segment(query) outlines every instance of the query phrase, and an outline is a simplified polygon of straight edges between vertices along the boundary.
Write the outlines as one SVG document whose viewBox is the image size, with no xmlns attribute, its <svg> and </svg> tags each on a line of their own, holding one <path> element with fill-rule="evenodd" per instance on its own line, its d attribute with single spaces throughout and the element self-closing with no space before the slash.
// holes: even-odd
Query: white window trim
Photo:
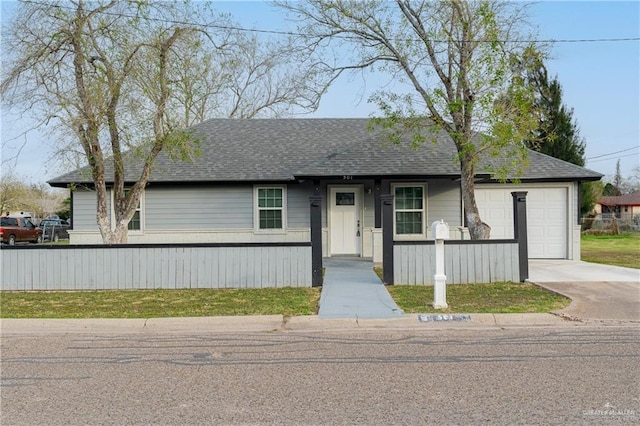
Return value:
<svg viewBox="0 0 640 426">
<path fill-rule="evenodd" d="M 261 234 L 285 234 L 287 227 L 287 185 L 254 185 L 253 191 L 254 219 L 254 232 Z M 259 213 L 260 209 L 258 205 L 258 195 L 260 189 L 281 189 L 283 197 L 281 211 L 282 209 L 282 229 L 260 229 Z"/>
<path fill-rule="evenodd" d="M 393 209 L 393 226 L 394 238 L 401 240 L 408 240 L 425 239 L 427 235 L 428 219 L 427 201 L 428 195 L 427 191 L 428 187 L 427 182 L 403 182 L 399 183 L 395 183 L 391 184 L 391 191 L 394 196 Z M 396 230 L 396 199 L 395 201 L 396 188 L 400 188 L 403 187 L 421 187 L 423 191 L 422 209 L 423 215 L 422 232 L 419 234 L 398 234 Z"/>
<path fill-rule="evenodd" d="M 127 230 L 129 235 L 140 235 L 144 234 L 145 226 L 145 191 L 143 190 L 140 197 L 138 210 L 140 211 L 140 230 Z M 115 230 L 115 225 L 114 194 L 114 190 L 110 188 L 110 204 L 111 224 L 112 230 Z M 128 188 L 125 188 L 125 192 Z"/>
</svg>

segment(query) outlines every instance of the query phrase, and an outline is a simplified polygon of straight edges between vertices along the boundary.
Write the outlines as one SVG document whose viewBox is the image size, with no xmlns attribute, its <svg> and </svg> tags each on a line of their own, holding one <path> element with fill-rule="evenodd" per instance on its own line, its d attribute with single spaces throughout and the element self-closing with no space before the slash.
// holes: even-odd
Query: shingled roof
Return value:
<svg viewBox="0 0 640 426">
<path fill-rule="evenodd" d="M 640 206 L 640 191 L 635 192 L 619 196 L 604 196 L 598 199 L 597 203 L 602 205 L 613 206 Z"/>
<path fill-rule="evenodd" d="M 201 155 L 190 162 L 175 160 L 162 152 L 157 158 L 149 182 L 154 183 L 291 181 L 299 178 L 346 175 L 392 177 L 407 176 L 456 177 L 460 175 L 459 167 L 454 161 L 455 147 L 445 132 L 434 133 L 430 138 L 437 143 L 427 142 L 413 149 L 408 142 L 398 145 L 391 144 L 387 138 L 379 132 L 366 130 L 369 119 L 210 119 L 191 128 L 200 141 Z M 530 165 L 520 180 L 599 180 L 602 174 L 532 151 L 529 156 Z M 68 184 L 91 184 L 91 174 L 84 168 L 49 180 L 51 186 L 64 186 Z M 131 157 L 126 167 L 126 182 L 136 181 L 141 172 L 142 162 Z M 108 166 L 106 172 L 107 182 L 113 181 L 113 170 Z M 477 173 L 482 174 L 482 166 Z"/>
</svg>

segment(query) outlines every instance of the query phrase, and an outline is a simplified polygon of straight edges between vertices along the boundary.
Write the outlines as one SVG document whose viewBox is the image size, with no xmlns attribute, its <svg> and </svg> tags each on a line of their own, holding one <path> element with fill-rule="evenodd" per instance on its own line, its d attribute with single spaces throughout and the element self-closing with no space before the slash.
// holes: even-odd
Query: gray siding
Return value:
<svg viewBox="0 0 640 426">
<path fill-rule="evenodd" d="M 96 214 L 97 208 L 97 199 L 95 191 L 84 189 L 78 189 L 74 191 L 73 198 L 73 230 L 97 230 Z M 111 200 L 107 199 L 109 211 L 110 210 Z"/>
<path fill-rule="evenodd" d="M 313 188 L 311 184 L 305 184 L 301 185 L 288 185 L 287 188 L 287 224 L 289 228 L 310 228 L 310 203 L 309 198 L 312 194 Z"/>
<path fill-rule="evenodd" d="M 217 186 L 215 187 L 185 188 L 150 188 L 145 191 L 145 229 L 150 230 L 194 229 L 202 228 L 206 229 L 219 228 L 223 229 L 246 228 L 253 228 L 253 186 Z"/>
<path fill-rule="evenodd" d="M 254 200 L 253 185 L 218 185 L 210 187 L 147 188 L 144 193 L 144 230 L 215 229 L 250 229 L 254 227 Z M 427 225 L 436 220 L 443 219 L 451 226 L 461 226 L 461 203 L 459 183 L 449 180 L 439 179 L 427 181 Z M 309 228 L 309 198 L 312 194 L 313 188 L 311 183 L 287 185 L 287 222 L 289 228 Z M 96 217 L 96 201 L 95 192 L 79 188 L 74 194 L 74 230 L 97 230 Z M 373 187 L 373 181 L 349 181 L 350 186 L 364 184 L 363 213 L 363 227 L 373 227 L 375 222 L 374 194 L 367 194 L 367 188 Z M 323 227 L 327 226 L 328 191 L 325 183 L 322 188 L 323 200 L 322 219 Z"/>
<path fill-rule="evenodd" d="M 1 290 L 85 290 L 140 289 L 220 288 L 311 287 L 311 247 L 296 245 L 263 246 L 253 245 L 204 247 L 188 246 L 150 246 L 124 247 L 65 247 L 31 248 L 27 250 L 7 249 L 2 251 Z"/>
<path fill-rule="evenodd" d="M 462 226 L 461 217 L 461 202 L 460 183 L 447 179 L 439 179 L 437 180 L 429 180 L 427 188 L 428 197 L 427 202 L 427 225 L 430 226 L 432 222 L 442 219 L 451 226 Z"/>
<path fill-rule="evenodd" d="M 445 244 L 445 272 L 447 284 L 487 283 L 505 281 L 520 281 L 519 272 L 518 246 L 517 242 L 508 242 L 466 243 L 450 241 Z M 404 244 L 397 242 L 394 245 L 394 283 L 414 285 L 433 284 L 433 277 L 435 273 L 435 244 Z"/>
<path fill-rule="evenodd" d="M 213 187 L 159 188 L 147 188 L 144 193 L 144 216 L 145 230 L 214 229 L 252 229 L 254 225 L 254 198 L 253 185 L 234 185 L 218 186 Z M 289 228 L 309 228 L 309 199 L 312 189 L 310 184 L 303 185 L 287 185 L 287 219 Z M 97 230 L 96 217 L 96 202 L 95 191 L 79 190 L 74 193 L 74 230 Z"/>
</svg>

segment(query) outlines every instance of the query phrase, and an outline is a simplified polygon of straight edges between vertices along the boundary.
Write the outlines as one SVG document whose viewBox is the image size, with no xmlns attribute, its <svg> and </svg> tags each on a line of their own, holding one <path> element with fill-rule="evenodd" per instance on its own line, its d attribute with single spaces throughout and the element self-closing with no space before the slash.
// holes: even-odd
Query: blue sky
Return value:
<svg viewBox="0 0 640 426">
<path fill-rule="evenodd" d="M 586 141 L 587 167 L 609 176 L 614 175 L 616 162 L 619 158 L 623 175 L 629 176 L 634 168 L 640 164 L 640 40 L 612 42 L 588 42 L 556 43 L 552 50 L 552 58 L 546 63 L 551 75 L 557 75 L 562 86 L 564 103 L 573 110 L 581 135 Z M 539 28 L 539 39 L 570 40 L 584 40 L 640 37 L 640 2 L 548 1 L 533 4 L 530 10 L 530 21 Z M 24 138 L 13 139 L 26 124 L 20 117 L 8 116 L 3 110 L 2 119 L 2 170 L 8 165 L 3 161 L 16 155 L 20 147 L 26 142 L 16 160 L 8 163 L 15 166 L 15 174 L 33 182 L 42 182 L 64 172 L 48 159 L 53 150 L 47 140 L 36 132 L 31 132 Z M 366 103 L 368 93 L 376 89 L 377 78 L 370 76 L 366 78 L 344 76 L 335 82 L 312 117 L 367 117 L 376 111 L 374 106 Z M 291 24 L 284 20 L 284 13 L 261 2 L 234 1 L 214 3 L 218 10 L 232 13 L 241 26 L 262 29 L 280 30 L 291 29 Z M 6 13 L 8 2 L 2 2 L 2 11 Z M 3 13 L 3 26 L 8 15 Z"/>
</svg>

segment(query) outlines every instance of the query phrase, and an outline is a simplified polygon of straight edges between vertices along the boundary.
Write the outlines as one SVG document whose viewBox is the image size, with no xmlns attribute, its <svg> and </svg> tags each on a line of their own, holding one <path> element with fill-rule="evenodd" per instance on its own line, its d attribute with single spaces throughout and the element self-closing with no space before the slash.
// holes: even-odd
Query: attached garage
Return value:
<svg viewBox="0 0 640 426">
<path fill-rule="evenodd" d="M 513 220 L 513 198 L 510 192 L 517 191 L 527 191 L 527 212 L 528 248 L 529 258 L 538 259 L 567 259 L 572 257 L 569 251 L 571 245 L 573 228 L 570 224 L 572 223 L 572 192 L 573 186 L 567 185 L 562 186 L 542 185 L 529 186 L 523 185 L 476 185 L 476 200 L 481 218 L 491 226 L 491 239 L 509 239 L 514 237 Z"/>
</svg>

